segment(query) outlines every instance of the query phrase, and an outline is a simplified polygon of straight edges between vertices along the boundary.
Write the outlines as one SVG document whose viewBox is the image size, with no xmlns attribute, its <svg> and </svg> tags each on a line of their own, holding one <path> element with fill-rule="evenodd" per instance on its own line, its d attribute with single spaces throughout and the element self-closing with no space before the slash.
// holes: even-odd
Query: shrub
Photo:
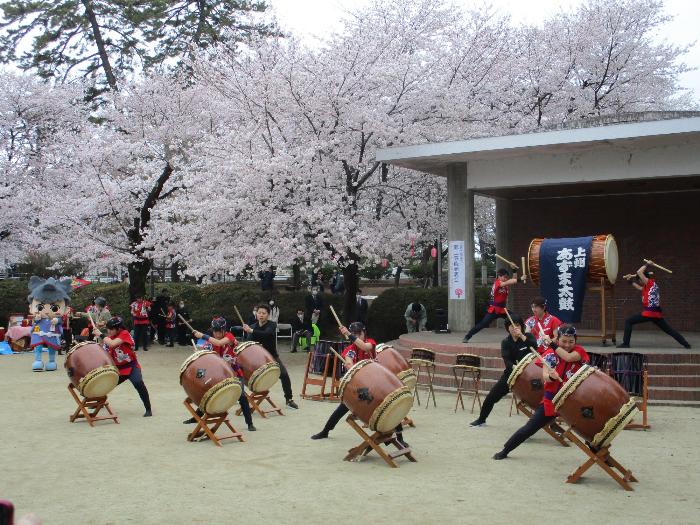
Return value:
<svg viewBox="0 0 700 525">
<path fill-rule="evenodd" d="M 432 288 L 404 287 L 402 288 L 392 288 L 385 291 L 372 302 L 368 312 L 368 334 L 379 342 L 397 339 L 401 334 L 406 333 L 406 326 L 404 314 L 409 303 L 417 301 L 424 305 L 428 313 L 427 329 L 432 329 L 435 325 L 435 313 L 437 309 L 441 308 L 447 311 L 448 299 L 448 291 L 446 287 Z M 486 310 L 490 287 L 477 287 L 475 294 L 476 317 L 480 318 Z"/>
</svg>

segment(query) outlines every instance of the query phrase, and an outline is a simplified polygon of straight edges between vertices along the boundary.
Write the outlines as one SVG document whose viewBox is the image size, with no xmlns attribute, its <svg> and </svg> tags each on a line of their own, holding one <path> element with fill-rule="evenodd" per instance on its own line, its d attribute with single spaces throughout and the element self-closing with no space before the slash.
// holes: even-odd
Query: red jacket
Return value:
<svg viewBox="0 0 700 525">
<path fill-rule="evenodd" d="M 544 394 L 542 402 L 544 407 L 546 416 L 553 416 L 557 415 L 552 402 L 553 399 L 562 386 L 585 364 L 589 363 L 590 359 L 584 348 L 579 345 L 575 345 L 572 352 L 577 352 L 581 357 L 581 361 L 571 362 L 565 361 L 559 357 L 554 349 L 548 349 L 542 356 L 549 366 L 555 370 L 562 379 L 562 382 L 554 381 L 548 381 L 544 383 Z M 536 360 L 536 364 L 541 367 L 544 367 L 540 360 Z"/>
<path fill-rule="evenodd" d="M 118 369 L 121 376 L 129 376 L 133 367 L 141 368 L 136 355 L 133 350 L 134 342 L 128 330 L 122 329 L 115 338 L 121 339 L 122 343 L 115 347 L 108 347 L 105 345 L 106 349 L 109 353 Z"/>
<path fill-rule="evenodd" d="M 354 364 L 362 360 L 369 359 L 373 359 L 375 356 L 374 350 L 377 344 L 375 340 L 371 338 L 366 338 L 365 342 L 372 345 L 372 352 L 367 352 L 358 348 L 354 343 L 345 348 L 342 353 L 343 358 L 350 358 Z"/>
</svg>

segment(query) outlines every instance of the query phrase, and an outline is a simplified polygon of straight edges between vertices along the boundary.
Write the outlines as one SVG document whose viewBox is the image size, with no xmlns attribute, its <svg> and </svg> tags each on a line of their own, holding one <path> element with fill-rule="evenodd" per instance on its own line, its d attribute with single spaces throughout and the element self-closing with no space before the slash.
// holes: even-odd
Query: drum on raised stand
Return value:
<svg viewBox="0 0 700 525">
<path fill-rule="evenodd" d="M 408 387 L 412 393 L 416 385 L 417 379 L 416 373 L 408 362 L 401 353 L 396 350 L 393 346 L 381 343 L 377 345 L 375 349 L 376 355 L 376 361 L 396 375 L 401 382 Z"/>
<path fill-rule="evenodd" d="M 335 349 L 341 355 L 345 348 L 351 344 L 347 341 L 340 342 L 324 340 L 318 340 L 315 345 L 309 367 L 309 373 L 316 375 L 323 375 L 325 370 L 328 377 L 341 378 L 344 372 L 343 363 L 338 359 L 336 362 L 336 367 L 335 371 L 332 370 L 335 354 L 332 354 L 331 347 Z M 326 371 L 326 363 L 328 361 L 328 368 Z"/>
<path fill-rule="evenodd" d="M 436 356 L 436 353 L 432 350 L 424 348 L 413 348 L 410 356 L 409 362 L 422 362 L 428 365 L 434 365 Z"/>
<path fill-rule="evenodd" d="M 204 412 L 211 415 L 226 413 L 240 398 L 242 391 L 241 380 L 235 375 L 228 362 L 221 357 L 215 352 L 208 350 L 202 350 L 194 353 L 185 360 L 180 371 L 180 382 L 188 397 Z"/>
<path fill-rule="evenodd" d="M 247 386 L 254 392 L 264 392 L 269 390 L 279 379 L 281 371 L 279 365 L 268 351 L 263 346 L 256 342 L 252 341 L 248 341 L 238 344 L 234 350 L 237 357 L 237 363 L 241 368 L 245 377 Z"/>
<path fill-rule="evenodd" d="M 479 369 L 481 366 L 481 357 L 477 355 L 473 354 L 462 353 L 460 354 L 456 354 L 456 366 L 475 369 Z"/>
<path fill-rule="evenodd" d="M 523 402 L 530 408 L 534 410 L 539 406 L 543 398 L 544 393 L 544 389 L 542 368 L 535 364 L 537 357 L 533 354 L 529 354 L 519 361 L 514 367 L 508 379 L 508 385 L 511 391 Z"/>
<path fill-rule="evenodd" d="M 610 234 L 602 234 L 594 236 L 592 241 L 590 258 L 588 262 L 587 282 L 599 284 L 602 277 L 609 284 L 615 284 L 619 268 L 619 258 L 617 245 L 614 236 Z M 536 238 L 531 241 L 528 251 L 528 257 L 527 262 L 528 268 L 528 272 L 533 283 L 538 284 L 540 273 L 540 264 L 539 257 L 541 244 L 546 239 L 540 238 Z"/>
<path fill-rule="evenodd" d="M 635 416 L 637 412 L 636 403 L 616 381 L 596 368 L 589 365 L 583 365 L 561 388 L 552 401 L 556 409 L 564 420 L 568 422 L 574 430 L 595 447 L 604 447 L 609 445 L 614 438 Z"/>
<path fill-rule="evenodd" d="M 390 434 L 409 412 L 413 404 L 413 397 L 409 389 L 391 372 L 386 368 L 373 360 L 362 360 L 351 367 L 341 380 L 339 387 L 339 394 L 343 402 L 353 414 L 369 426 L 371 430 Z"/>
<path fill-rule="evenodd" d="M 82 342 L 73 346 L 66 355 L 64 367 L 71 382 L 84 398 L 95 398 L 104 397 L 117 386 L 119 379 L 119 372 L 111 357 L 99 344 L 92 342 Z"/>
</svg>

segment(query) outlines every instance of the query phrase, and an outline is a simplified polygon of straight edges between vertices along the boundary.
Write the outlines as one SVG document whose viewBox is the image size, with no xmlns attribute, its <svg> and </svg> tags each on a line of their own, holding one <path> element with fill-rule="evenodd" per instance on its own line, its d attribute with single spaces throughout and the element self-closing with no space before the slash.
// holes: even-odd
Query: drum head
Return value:
<svg viewBox="0 0 700 525">
<path fill-rule="evenodd" d="M 605 242 L 604 255 L 606 273 L 608 280 L 613 285 L 616 281 L 619 269 L 619 258 L 617 245 L 613 235 L 608 235 Z"/>
<path fill-rule="evenodd" d="M 268 363 L 255 371 L 251 376 L 248 382 L 250 389 L 255 392 L 264 392 L 270 390 L 270 388 L 276 384 L 279 379 L 281 372 L 279 365 L 276 363 Z"/>
<path fill-rule="evenodd" d="M 388 433 L 392 432 L 395 428 L 406 416 L 410 411 L 413 405 L 413 397 L 406 386 L 404 386 L 390 394 L 378 408 L 373 412 L 369 425 L 371 430 Z"/>
<path fill-rule="evenodd" d="M 413 369 L 403 371 L 396 375 L 412 393 L 415 388 L 417 381 L 417 375 Z"/>
<path fill-rule="evenodd" d="M 209 390 L 202 399 L 200 408 L 205 412 L 212 415 L 226 413 L 239 399 L 242 392 L 241 384 L 239 378 L 229 378 L 220 382 Z"/>
<path fill-rule="evenodd" d="M 87 398 L 94 398 L 106 396 L 117 386 L 119 378 L 118 370 L 113 366 L 103 366 L 92 371 L 82 378 L 79 387 L 80 394 Z"/>
</svg>

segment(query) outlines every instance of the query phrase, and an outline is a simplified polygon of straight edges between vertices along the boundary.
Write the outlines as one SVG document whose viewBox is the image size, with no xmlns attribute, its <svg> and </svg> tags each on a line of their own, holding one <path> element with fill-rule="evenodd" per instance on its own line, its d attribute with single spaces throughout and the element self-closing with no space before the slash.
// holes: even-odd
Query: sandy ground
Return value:
<svg viewBox="0 0 700 525">
<path fill-rule="evenodd" d="M 490 457 L 525 419 L 521 416 L 508 417 L 509 400 L 497 405 L 487 426 L 473 430 L 466 425 L 474 416 L 468 412 L 453 413 L 454 395 L 438 394 L 438 409 L 415 406 L 411 414 L 418 427 L 405 432 L 419 463 L 399 459 L 400 469 L 389 469 L 375 453 L 360 462 L 342 462 L 346 450 L 360 442 L 356 434 L 342 421 L 328 440 L 312 441 L 308 437 L 321 428 L 335 404 L 299 400 L 300 411 L 285 410 L 285 417 L 255 418 L 258 433 L 245 432 L 246 442 L 226 441 L 221 449 L 209 442 L 187 443 L 183 391 L 178 382 L 179 367 L 190 350 L 156 347 L 140 356 L 155 415 L 144 420 L 142 404 L 130 383 L 122 384 L 109 396 L 122 424 L 102 422 L 92 429 L 84 422 L 67 422 L 75 404 L 66 391 L 67 379 L 59 356 L 59 372 L 31 373 L 32 355 L 0 356 L 0 422 L 0 498 L 12 499 L 19 515 L 33 510 L 48 524 L 80 524 L 301 523 L 356 523 L 362 520 L 380 523 L 536 523 L 557 518 L 573 523 L 698 523 L 700 475 L 699 410 L 690 408 L 653 407 L 650 416 L 653 427 L 649 432 L 626 431 L 613 443 L 614 456 L 638 476 L 635 492 L 625 492 L 599 468 L 594 467 L 577 486 L 562 482 L 586 457 L 576 448 L 562 448 L 542 432 L 503 461 L 495 462 Z M 282 354 L 289 367 L 295 392 L 301 391 L 305 355 Z M 243 417 L 234 417 L 234 426 L 244 430 Z M 281 387 L 273 388 L 274 398 L 282 400 Z"/>
</svg>

